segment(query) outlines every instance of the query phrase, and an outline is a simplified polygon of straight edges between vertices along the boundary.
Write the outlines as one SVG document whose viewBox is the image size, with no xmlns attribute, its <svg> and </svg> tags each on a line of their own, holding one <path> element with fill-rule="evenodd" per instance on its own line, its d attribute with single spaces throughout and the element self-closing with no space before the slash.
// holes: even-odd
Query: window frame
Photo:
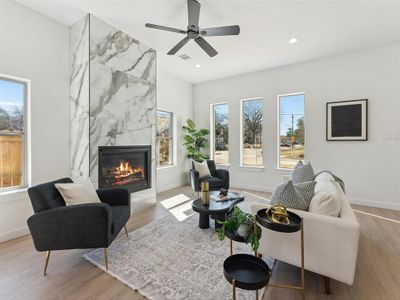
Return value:
<svg viewBox="0 0 400 300">
<path fill-rule="evenodd" d="M 7 194 L 11 192 L 16 192 L 20 190 L 24 190 L 31 185 L 31 133 L 30 118 L 31 110 L 30 106 L 31 100 L 31 81 L 28 79 L 12 76 L 0 73 L 0 80 L 12 82 L 24 85 L 24 102 L 23 113 L 24 131 L 22 141 L 22 169 L 21 184 L 17 186 L 2 188 L 0 188 L 0 194 Z"/>
<path fill-rule="evenodd" d="M 278 170 L 291 172 L 294 169 L 280 167 L 280 98 L 283 97 L 291 96 L 302 95 L 304 96 L 304 112 L 303 116 L 304 120 L 305 136 L 305 141 L 308 139 L 306 138 L 307 134 L 306 121 L 305 97 L 306 94 L 303 90 L 302 92 L 298 92 L 285 94 L 281 94 L 277 95 L 277 125 L 277 158 L 276 169 Z M 304 162 L 306 162 L 307 144 L 306 142 L 304 143 Z"/>
<path fill-rule="evenodd" d="M 264 111 L 265 106 L 264 99 L 263 97 L 252 97 L 254 98 L 249 98 L 241 99 L 240 102 L 240 145 L 239 143 L 240 149 L 240 167 L 245 168 L 263 169 L 265 168 L 264 147 Z M 259 100 L 262 102 L 263 106 L 262 112 L 263 114 L 263 124 L 262 131 L 261 135 L 263 143 L 262 146 L 263 160 L 263 164 L 261 165 L 245 165 L 243 162 L 243 106 L 244 102 L 253 101 L 255 100 Z"/>
<path fill-rule="evenodd" d="M 229 111 L 230 113 L 229 106 L 229 102 L 225 101 L 226 102 L 218 102 L 210 104 L 210 143 L 209 141 L 210 149 L 210 156 L 215 162 L 215 106 L 220 105 L 228 105 L 228 140 L 229 138 L 229 134 L 230 130 L 229 123 Z M 225 166 L 229 167 L 230 165 L 230 153 L 228 153 L 228 163 L 226 164 L 217 164 L 216 162 L 216 165 L 221 166 Z"/>
<path fill-rule="evenodd" d="M 171 135 L 172 141 L 171 145 L 172 149 L 171 150 L 172 160 L 171 164 L 160 166 L 162 165 L 158 165 L 159 161 L 158 156 L 159 158 L 159 153 L 156 153 L 157 160 L 156 161 L 156 168 L 159 169 L 164 169 L 174 167 L 176 164 L 176 151 L 177 147 L 176 142 L 176 137 L 175 132 L 176 134 L 176 128 L 175 117 L 174 112 L 170 111 L 166 109 L 158 108 L 156 108 L 156 124 L 157 122 L 157 112 L 159 111 L 165 113 L 167 113 L 171 115 L 171 122 L 170 126 L 171 130 Z M 156 131 L 156 135 L 155 139 L 157 144 L 157 128 Z M 157 147 L 155 147 L 156 149 L 157 151 Z"/>
</svg>

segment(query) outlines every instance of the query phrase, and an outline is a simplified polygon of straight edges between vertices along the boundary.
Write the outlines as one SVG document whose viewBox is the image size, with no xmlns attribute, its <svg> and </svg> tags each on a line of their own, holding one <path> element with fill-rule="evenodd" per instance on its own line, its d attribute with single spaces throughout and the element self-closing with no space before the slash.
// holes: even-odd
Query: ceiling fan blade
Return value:
<svg viewBox="0 0 400 300">
<path fill-rule="evenodd" d="M 218 36 L 235 35 L 239 35 L 240 31 L 240 27 L 238 25 L 235 25 L 231 26 L 226 26 L 209 28 L 203 29 L 200 31 L 201 35 L 208 37 L 211 36 Z"/>
<path fill-rule="evenodd" d="M 167 54 L 169 55 L 173 55 L 177 53 L 190 39 L 187 37 L 186 37 L 183 39 L 170 50 Z"/>
<path fill-rule="evenodd" d="M 199 37 L 195 39 L 195 42 L 211 57 L 213 57 L 219 53 L 204 39 L 205 38 Z"/>
<path fill-rule="evenodd" d="M 188 33 L 186 31 L 169 27 L 165 26 L 152 24 L 148 23 L 146 23 L 145 26 L 149 28 L 157 29 L 167 31 L 178 33 L 184 34 Z"/>
<path fill-rule="evenodd" d="M 201 6 L 199 2 L 195 0 L 188 0 L 188 22 L 189 26 L 193 26 L 198 27 L 200 10 L 200 6 Z"/>
</svg>

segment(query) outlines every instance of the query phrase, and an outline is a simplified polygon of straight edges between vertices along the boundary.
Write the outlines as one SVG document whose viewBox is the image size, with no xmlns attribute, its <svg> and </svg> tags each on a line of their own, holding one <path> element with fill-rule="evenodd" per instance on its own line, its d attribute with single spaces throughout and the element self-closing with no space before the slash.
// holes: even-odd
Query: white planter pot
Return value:
<svg viewBox="0 0 400 300">
<path fill-rule="evenodd" d="M 239 236 L 244 237 L 242 238 L 247 238 L 247 237 L 249 233 L 249 226 L 246 224 L 242 224 L 240 225 L 239 226 L 237 232 Z"/>
</svg>

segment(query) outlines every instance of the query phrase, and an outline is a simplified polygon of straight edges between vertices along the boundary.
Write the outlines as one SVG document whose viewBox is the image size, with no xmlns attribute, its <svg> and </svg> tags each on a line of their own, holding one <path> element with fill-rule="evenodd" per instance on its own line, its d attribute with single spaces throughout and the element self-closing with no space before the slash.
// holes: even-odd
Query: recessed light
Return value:
<svg viewBox="0 0 400 300">
<path fill-rule="evenodd" d="M 289 41 L 290 44 L 294 44 L 298 42 L 298 38 L 294 37 L 292 37 Z"/>
<path fill-rule="evenodd" d="M 195 66 L 196 68 L 200 68 L 202 66 L 200 64 L 196 64 Z"/>
</svg>

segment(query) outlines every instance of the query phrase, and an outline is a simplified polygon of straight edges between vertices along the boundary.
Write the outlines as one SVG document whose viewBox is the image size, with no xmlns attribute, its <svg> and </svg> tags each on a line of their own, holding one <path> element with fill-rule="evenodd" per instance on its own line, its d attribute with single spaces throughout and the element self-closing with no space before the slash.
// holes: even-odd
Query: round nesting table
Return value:
<svg viewBox="0 0 400 300">
<path fill-rule="evenodd" d="M 210 227 L 209 222 L 210 215 L 214 217 L 215 221 L 215 227 L 216 229 L 220 227 L 217 221 L 224 221 L 228 213 L 230 213 L 234 206 L 240 202 L 244 201 L 244 196 L 238 193 L 233 192 L 229 192 L 230 199 L 225 201 L 218 201 L 211 199 L 219 194 L 218 191 L 210 192 L 210 202 L 208 206 L 204 206 L 201 197 L 193 201 L 192 206 L 193 211 L 199 213 L 199 226 L 202 230 Z"/>
<path fill-rule="evenodd" d="M 240 288 L 246 290 L 256 290 L 256 299 L 258 299 L 258 290 L 264 287 L 268 284 L 270 277 L 270 270 L 267 264 L 261 259 L 255 256 L 247 254 L 236 254 L 231 256 L 230 256 L 225 260 L 223 265 L 224 269 L 224 275 L 227 281 L 231 283 L 233 288 L 233 300 L 236 300 L 236 288 Z"/>
</svg>

